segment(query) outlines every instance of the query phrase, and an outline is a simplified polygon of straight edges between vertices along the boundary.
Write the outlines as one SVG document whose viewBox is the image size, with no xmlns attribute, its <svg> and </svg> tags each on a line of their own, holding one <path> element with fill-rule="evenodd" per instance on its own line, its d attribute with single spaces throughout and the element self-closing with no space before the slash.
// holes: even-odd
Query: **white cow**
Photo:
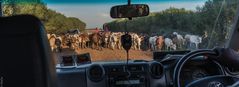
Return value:
<svg viewBox="0 0 239 87">
<path fill-rule="evenodd" d="M 110 46 L 109 40 L 110 38 L 111 33 L 109 32 L 105 32 L 103 36 L 104 47 L 109 48 Z"/>
<path fill-rule="evenodd" d="M 156 49 L 156 44 L 157 36 L 152 36 L 154 37 L 150 37 L 149 40 L 150 47 L 152 51 L 155 51 Z"/>
<path fill-rule="evenodd" d="M 79 35 L 78 34 L 75 34 L 70 36 L 71 38 L 71 45 L 72 49 L 77 50 L 79 49 L 79 40 L 78 39 Z"/>
<path fill-rule="evenodd" d="M 117 35 L 117 39 L 116 44 L 117 48 L 121 50 L 122 48 L 121 40 L 121 36 L 124 35 L 120 32 L 118 32 Z"/>
<path fill-rule="evenodd" d="M 117 44 L 117 40 L 118 42 L 117 38 L 118 39 L 117 37 L 117 33 L 113 33 L 110 35 L 109 44 L 111 49 L 114 50 Z"/>
<path fill-rule="evenodd" d="M 173 32 L 173 35 L 177 35 L 176 36 L 173 40 L 173 41 L 177 46 L 179 48 L 183 48 L 183 45 L 185 45 L 185 40 L 182 35 L 178 34 L 177 32 Z"/>
<path fill-rule="evenodd" d="M 83 48 L 83 39 L 82 34 L 79 34 L 78 40 L 79 44 L 79 48 Z"/>
<path fill-rule="evenodd" d="M 176 44 L 174 44 L 172 40 L 168 38 L 165 38 L 164 42 L 167 50 L 174 49 L 172 50 L 176 50 Z"/>
<path fill-rule="evenodd" d="M 133 49 L 137 50 L 141 50 L 141 43 L 142 39 L 138 34 L 134 33 L 132 35 L 131 33 L 133 43 L 132 44 Z"/>
<path fill-rule="evenodd" d="M 194 47 L 193 46 L 193 44 L 195 44 L 195 48 L 198 49 L 198 46 L 201 42 L 202 44 L 202 37 L 195 35 L 191 35 L 187 34 L 186 36 L 185 34 L 185 38 L 188 43 L 190 48 Z"/>
</svg>

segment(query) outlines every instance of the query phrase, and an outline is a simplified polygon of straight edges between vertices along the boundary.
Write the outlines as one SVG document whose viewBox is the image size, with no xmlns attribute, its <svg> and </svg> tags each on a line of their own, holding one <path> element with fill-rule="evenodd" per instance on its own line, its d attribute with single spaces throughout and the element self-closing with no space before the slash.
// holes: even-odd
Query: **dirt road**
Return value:
<svg viewBox="0 0 239 87">
<path fill-rule="evenodd" d="M 113 61 L 126 60 L 126 51 L 122 50 L 117 50 L 119 49 L 113 50 L 106 48 L 101 49 L 103 50 L 94 50 L 90 48 L 86 48 L 88 49 L 80 49 L 76 51 L 69 49 L 62 49 L 64 50 L 60 53 L 54 53 L 54 57 L 57 58 L 58 58 L 64 55 L 70 55 L 79 54 L 90 53 L 90 54 L 92 61 Z M 151 51 L 146 51 L 134 50 L 130 50 L 129 53 L 129 59 L 136 60 L 152 60 L 152 55 L 153 55 Z"/>
</svg>

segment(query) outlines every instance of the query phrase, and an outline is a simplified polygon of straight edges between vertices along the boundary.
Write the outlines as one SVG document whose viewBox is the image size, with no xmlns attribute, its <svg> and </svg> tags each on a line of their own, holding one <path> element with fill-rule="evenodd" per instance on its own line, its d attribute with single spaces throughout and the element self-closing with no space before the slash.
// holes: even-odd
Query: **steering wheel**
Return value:
<svg viewBox="0 0 239 87">
<path fill-rule="evenodd" d="M 233 83 L 237 83 L 238 80 L 239 82 L 239 78 L 234 77 L 230 76 L 218 75 L 220 76 L 210 76 L 199 79 L 192 82 L 186 85 L 186 87 L 225 87 L 229 86 L 233 84 L 233 85 L 237 85 L 237 86 L 239 85 Z M 177 63 L 175 67 L 173 77 L 174 87 L 181 87 L 180 80 L 181 71 L 183 66 L 191 59 L 197 56 L 206 55 L 217 56 L 217 53 L 215 51 L 211 50 L 196 50 L 198 51 L 194 51 L 187 54 L 182 57 Z"/>
</svg>

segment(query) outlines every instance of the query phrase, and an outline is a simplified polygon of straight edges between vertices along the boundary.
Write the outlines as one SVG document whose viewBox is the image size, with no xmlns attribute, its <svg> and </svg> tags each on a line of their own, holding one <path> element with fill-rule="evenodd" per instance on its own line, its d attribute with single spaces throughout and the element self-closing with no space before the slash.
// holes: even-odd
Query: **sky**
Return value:
<svg viewBox="0 0 239 87">
<path fill-rule="evenodd" d="M 61 13 L 67 16 L 68 17 L 76 17 L 86 23 L 86 28 L 94 28 L 99 27 L 101 28 L 104 23 L 109 22 L 115 20 L 110 17 L 110 8 L 113 6 L 118 5 L 127 4 L 127 0 L 47 0 L 43 1 L 46 2 L 48 7 L 49 8 Z M 150 12 L 158 12 L 166 9 L 170 7 L 183 8 L 187 9 L 188 10 L 196 10 L 194 9 L 198 6 L 203 6 L 206 0 L 131 0 L 133 1 L 132 4 L 148 4 L 150 9 Z"/>
</svg>

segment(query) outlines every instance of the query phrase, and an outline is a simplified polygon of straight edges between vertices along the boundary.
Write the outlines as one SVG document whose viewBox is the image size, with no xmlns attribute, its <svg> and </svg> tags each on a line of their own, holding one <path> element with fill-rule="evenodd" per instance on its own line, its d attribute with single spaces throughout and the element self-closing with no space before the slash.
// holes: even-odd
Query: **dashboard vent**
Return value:
<svg viewBox="0 0 239 87">
<path fill-rule="evenodd" d="M 95 65 L 90 66 L 87 73 L 88 74 L 88 78 L 92 81 L 94 82 L 98 82 L 102 80 L 103 79 L 105 75 L 105 71 L 103 67 L 102 66 L 98 64 L 93 64 Z"/>
<path fill-rule="evenodd" d="M 149 67 L 150 71 L 150 72 L 153 78 L 157 78 L 157 79 L 162 77 L 163 76 L 164 68 L 162 64 L 158 62 L 152 62 L 150 65 L 150 69 Z"/>
</svg>

